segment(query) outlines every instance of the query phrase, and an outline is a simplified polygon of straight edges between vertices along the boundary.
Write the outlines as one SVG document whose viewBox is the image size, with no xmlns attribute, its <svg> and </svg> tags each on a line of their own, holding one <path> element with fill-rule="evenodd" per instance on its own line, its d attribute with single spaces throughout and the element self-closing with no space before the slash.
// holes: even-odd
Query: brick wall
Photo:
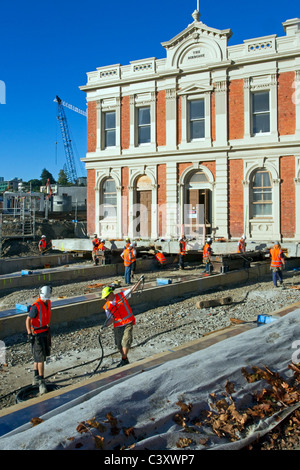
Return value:
<svg viewBox="0 0 300 470">
<path fill-rule="evenodd" d="M 87 152 L 94 152 L 96 151 L 97 139 L 97 120 L 96 101 L 92 101 L 94 102 L 88 102 L 87 105 Z"/>
<path fill-rule="evenodd" d="M 96 175 L 95 169 L 88 169 L 87 172 L 87 231 L 88 235 L 92 236 L 96 231 L 95 224 L 95 173 Z"/>
<path fill-rule="evenodd" d="M 280 171 L 281 183 L 280 187 L 281 195 L 280 193 L 281 207 L 281 233 L 283 237 L 289 238 L 293 238 L 295 235 L 295 184 L 294 180 L 295 176 L 295 156 L 285 156 L 280 158 Z"/>
<path fill-rule="evenodd" d="M 157 146 L 162 146 L 166 145 L 166 92 L 167 91 L 163 90 L 157 93 L 157 97 L 156 118 L 156 136 Z"/>
<path fill-rule="evenodd" d="M 240 237 L 244 232 L 244 208 L 243 185 L 243 162 L 240 158 L 239 160 L 229 160 L 229 165 L 228 196 L 228 207 L 229 233 L 230 237 Z"/>
<path fill-rule="evenodd" d="M 244 136 L 244 79 L 239 79 L 237 80 L 233 80 L 229 83 L 228 90 L 228 126 L 229 140 L 238 139 L 242 139 Z"/>
<path fill-rule="evenodd" d="M 130 143 L 130 96 L 126 96 L 122 98 L 121 103 L 121 148 L 124 149 L 129 149 Z"/>
<path fill-rule="evenodd" d="M 295 105 L 293 102 L 293 96 L 295 89 L 293 86 L 295 79 L 295 72 L 287 72 L 279 74 L 278 79 L 278 129 L 279 135 L 290 135 L 295 133 L 296 119 L 296 113 Z"/>
</svg>

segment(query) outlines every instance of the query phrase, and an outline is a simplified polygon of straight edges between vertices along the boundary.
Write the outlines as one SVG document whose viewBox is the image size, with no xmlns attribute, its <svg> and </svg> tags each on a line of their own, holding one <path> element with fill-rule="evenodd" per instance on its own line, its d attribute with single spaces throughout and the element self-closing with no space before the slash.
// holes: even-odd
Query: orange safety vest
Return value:
<svg viewBox="0 0 300 470">
<path fill-rule="evenodd" d="M 130 249 L 126 248 L 123 253 L 124 266 L 126 267 L 131 265 L 132 261 L 132 254 Z M 129 256 L 130 254 L 131 252 L 131 256 Z"/>
<path fill-rule="evenodd" d="M 179 242 L 179 254 L 184 255 L 186 254 L 186 244 L 184 240 L 183 240 Z"/>
<path fill-rule="evenodd" d="M 167 261 L 164 255 L 162 255 L 164 254 L 159 252 L 155 254 L 155 258 L 159 261 L 159 263 L 163 265 L 164 263 L 165 265 Z"/>
<path fill-rule="evenodd" d="M 104 251 L 105 251 L 106 248 L 103 242 L 102 241 L 99 245 L 99 250 Z"/>
<path fill-rule="evenodd" d="M 135 325 L 135 318 L 125 296 L 123 292 L 119 292 L 121 293 L 115 295 L 115 306 L 109 301 L 106 302 L 103 308 L 111 313 L 114 319 L 114 327 L 123 326 L 131 322 Z"/>
<path fill-rule="evenodd" d="M 96 238 L 92 241 L 93 245 L 93 251 L 97 251 L 99 248 L 100 243 L 99 239 Z"/>
<path fill-rule="evenodd" d="M 43 249 L 45 249 L 47 245 L 47 244 L 46 240 L 42 239 L 41 239 L 39 243 L 39 246 Z"/>
<path fill-rule="evenodd" d="M 50 323 L 51 315 L 51 301 L 49 300 L 46 301 L 46 306 L 45 303 L 39 297 L 34 303 L 38 310 L 38 315 L 34 318 L 30 319 L 30 323 L 32 332 L 34 334 L 38 334 L 44 332 L 48 330 L 48 324 Z"/>
<path fill-rule="evenodd" d="M 274 248 L 270 250 L 271 260 L 271 267 L 281 267 L 283 263 L 282 261 L 282 257 L 283 253 L 281 249 L 282 248 Z"/>
<path fill-rule="evenodd" d="M 237 253 L 241 253 L 245 252 L 246 246 L 245 240 L 244 239 L 240 239 L 239 243 L 238 244 Z"/>
<path fill-rule="evenodd" d="M 135 262 L 136 260 L 137 254 L 136 249 L 133 248 L 131 251 L 132 255 L 131 263 Z"/>
<path fill-rule="evenodd" d="M 211 248 L 209 244 L 210 243 L 206 243 L 203 249 L 203 258 L 205 258 L 209 257 L 209 256 L 211 253 Z"/>
</svg>

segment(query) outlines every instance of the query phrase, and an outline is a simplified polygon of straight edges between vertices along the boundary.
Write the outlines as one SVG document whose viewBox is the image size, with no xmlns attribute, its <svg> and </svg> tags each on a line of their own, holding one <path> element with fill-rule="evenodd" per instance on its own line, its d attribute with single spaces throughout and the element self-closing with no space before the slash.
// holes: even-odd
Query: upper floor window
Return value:
<svg viewBox="0 0 300 470">
<path fill-rule="evenodd" d="M 264 92 L 252 92 L 252 133 L 255 134 L 262 133 L 266 133 L 270 132 L 270 108 L 269 95 L 269 91 Z"/>
<path fill-rule="evenodd" d="M 204 99 L 197 100 L 193 100 L 189 102 L 189 140 L 192 141 L 198 139 L 203 139 L 205 136 L 205 110 Z"/>
<path fill-rule="evenodd" d="M 104 112 L 104 142 L 105 148 L 110 147 L 116 146 L 116 115 L 115 111 Z"/>
<path fill-rule="evenodd" d="M 259 170 L 254 173 L 252 180 L 251 187 L 252 217 L 272 216 L 272 181 L 270 172 L 266 170 Z"/>
<path fill-rule="evenodd" d="M 115 182 L 113 178 L 109 178 L 104 181 L 103 185 L 102 204 L 103 202 L 102 210 L 102 214 L 101 214 L 103 218 L 116 217 L 117 211 L 117 197 L 116 186 Z"/>
<path fill-rule="evenodd" d="M 141 107 L 137 108 L 138 118 L 137 122 L 138 124 L 138 144 L 149 143 L 151 142 L 151 118 L 150 107 L 146 106 L 148 107 Z"/>
</svg>

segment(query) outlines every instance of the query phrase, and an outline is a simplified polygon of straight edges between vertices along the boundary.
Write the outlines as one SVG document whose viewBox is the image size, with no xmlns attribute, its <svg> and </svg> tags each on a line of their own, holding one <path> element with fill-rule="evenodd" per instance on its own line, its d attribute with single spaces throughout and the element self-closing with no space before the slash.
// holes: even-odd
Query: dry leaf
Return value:
<svg viewBox="0 0 300 470">
<path fill-rule="evenodd" d="M 44 420 L 40 418 L 36 417 L 34 418 L 32 418 L 30 422 L 31 422 L 33 426 L 35 426 L 43 422 L 44 422 Z"/>
</svg>

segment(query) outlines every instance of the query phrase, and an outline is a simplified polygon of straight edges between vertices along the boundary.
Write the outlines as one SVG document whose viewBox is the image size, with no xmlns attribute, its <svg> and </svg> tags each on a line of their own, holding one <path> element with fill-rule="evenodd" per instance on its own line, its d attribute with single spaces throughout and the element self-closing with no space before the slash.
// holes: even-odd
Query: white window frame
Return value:
<svg viewBox="0 0 300 470">
<path fill-rule="evenodd" d="M 120 98 L 118 97 L 113 98 L 98 100 L 97 105 L 97 151 L 107 155 L 112 154 L 121 154 L 121 135 L 120 131 L 121 125 L 121 113 Z M 115 112 L 115 146 L 106 146 L 105 137 L 105 112 Z"/>
<path fill-rule="evenodd" d="M 188 142 L 205 141 L 205 133 L 206 129 L 205 122 L 206 124 L 205 105 L 205 98 L 203 97 L 201 98 L 192 98 L 188 100 L 188 121 L 187 138 Z M 190 114 L 191 108 L 191 103 L 196 102 L 198 101 L 202 101 L 204 105 L 204 116 L 203 118 L 191 119 L 191 112 Z M 191 133 L 191 125 L 193 121 L 204 121 L 204 136 L 202 137 L 196 138 L 192 138 Z"/>
<path fill-rule="evenodd" d="M 250 96 L 251 102 L 251 134 L 252 136 L 261 135 L 270 135 L 271 131 L 271 119 L 270 104 L 271 96 L 270 90 L 254 90 L 256 91 L 251 91 L 251 98 Z M 267 111 L 255 112 L 254 113 L 253 104 L 253 99 L 254 95 L 263 94 L 268 94 L 269 102 L 269 108 Z M 261 114 L 268 114 L 268 116 L 269 130 L 265 132 L 254 132 L 254 116 Z"/>
<path fill-rule="evenodd" d="M 115 148 L 116 146 L 117 128 L 116 121 L 117 121 L 116 110 L 106 110 L 104 111 L 103 112 L 103 145 L 104 149 L 106 149 Z M 106 128 L 105 125 L 105 118 L 108 113 L 114 113 L 115 115 L 115 127 L 113 128 Z M 107 131 L 111 131 L 114 130 L 115 138 L 115 144 L 113 145 L 107 145 Z"/>
<path fill-rule="evenodd" d="M 178 95 L 181 96 L 182 122 L 182 129 L 181 142 L 178 146 L 179 149 L 187 149 L 203 147 L 211 147 L 212 143 L 211 138 L 211 93 L 214 89 L 211 87 L 204 88 L 196 87 L 194 88 L 190 87 L 178 93 Z M 192 101 L 200 100 L 204 99 L 205 120 L 204 127 L 204 138 L 198 139 L 190 140 L 190 134 L 189 127 L 190 123 L 189 116 L 189 102 Z"/>
</svg>

